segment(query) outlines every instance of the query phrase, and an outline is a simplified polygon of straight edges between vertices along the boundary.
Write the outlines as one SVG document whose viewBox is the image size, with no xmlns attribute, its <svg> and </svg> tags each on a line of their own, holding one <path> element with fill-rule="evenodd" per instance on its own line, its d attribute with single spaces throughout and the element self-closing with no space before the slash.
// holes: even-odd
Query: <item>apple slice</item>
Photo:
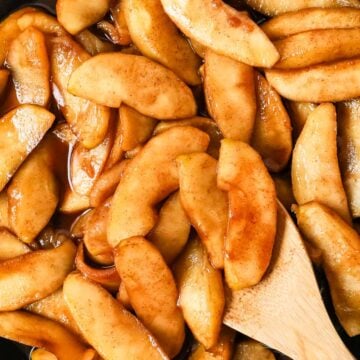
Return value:
<svg viewBox="0 0 360 360">
<path fill-rule="evenodd" d="M 159 347 L 157 341 L 143 325 L 115 299 L 105 290 L 100 286 L 86 279 L 77 272 L 68 276 L 64 283 L 64 297 L 69 309 L 80 329 L 86 339 L 104 359 L 111 360 L 127 359 L 158 360 L 168 360 L 168 358 Z"/>
<path fill-rule="evenodd" d="M 36 105 L 21 105 L 8 113 L 0 119 L 0 136 L 1 140 L 0 151 L 0 191 L 1 191 L 27 156 L 37 145 L 54 122 L 55 116 L 43 108 Z"/>
<path fill-rule="evenodd" d="M 172 119 L 188 117 L 195 115 L 196 105 L 192 92 L 172 71 L 142 56 L 119 53 L 109 53 L 98 55 L 86 61 L 73 72 L 69 81 L 68 90 L 75 95 L 83 97 L 106 106 L 117 107 L 123 102 L 145 115 L 159 119 Z"/>
<path fill-rule="evenodd" d="M 187 36 L 197 41 L 217 53 L 252 66 L 266 67 L 270 67 L 275 64 L 279 57 L 277 50 L 260 28 L 249 17 L 246 12 L 240 12 L 231 7 L 220 0 L 195 0 L 191 1 L 183 0 L 161 0 L 163 6 L 165 11 L 182 32 Z"/>
<path fill-rule="evenodd" d="M 229 219 L 228 228 L 225 240 L 225 253 L 224 266 L 226 282 L 232 290 L 236 290 L 252 286 L 259 282 L 267 269 L 271 259 L 272 250 L 275 239 L 277 210 L 275 186 L 260 156 L 255 150 L 245 143 L 224 138 L 221 143 L 220 154 L 218 165 L 218 185 L 220 189 L 228 191 L 229 201 Z"/>
<path fill-rule="evenodd" d="M 6 260 L 25 254 L 31 251 L 29 247 L 21 241 L 9 231 L 4 228 L 0 228 L 0 262 Z"/>
</svg>

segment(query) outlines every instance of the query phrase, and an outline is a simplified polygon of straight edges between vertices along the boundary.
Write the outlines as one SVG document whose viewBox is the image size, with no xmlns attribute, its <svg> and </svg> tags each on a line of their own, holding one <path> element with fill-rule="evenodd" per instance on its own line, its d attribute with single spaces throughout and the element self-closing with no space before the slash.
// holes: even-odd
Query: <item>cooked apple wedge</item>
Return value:
<svg viewBox="0 0 360 360">
<path fill-rule="evenodd" d="M 179 298 L 178 302 L 183 312 L 185 320 L 195 338 L 207 349 L 212 347 L 217 343 L 219 335 L 221 329 L 225 298 L 221 272 L 213 268 L 209 262 L 206 250 L 198 239 L 191 239 L 185 250 L 176 262 L 174 268 L 174 273 L 179 291 Z"/>
<path fill-rule="evenodd" d="M 351 212 L 353 217 L 360 217 L 360 169 L 358 165 L 360 162 L 360 140 L 358 136 L 360 129 L 360 124 L 358 120 L 360 116 L 360 99 L 355 99 L 346 102 L 340 103 L 337 106 L 339 139 L 340 145 L 339 159 L 342 172 L 342 176 L 343 184 L 345 188 Z"/>
<path fill-rule="evenodd" d="M 204 89 L 207 108 L 211 116 L 217 123 L 224 137 L 247 142 L 250 141 L 254 125 L 256 112 L 255 75 L 254 71 L 252 67 L 243 63 L 218 54 L 208 49 L 205 54 L 204 77 Z"/>
<path fill-rule="evenodd" d="M 142 56 L 131 55 L 120 53 L 109 53 L 98 55 L 86 61 L 73 72 L 69 80 L 68 89 L 74 95 L 83 97 L 103 105 L 117 108 L 123 102 L 145 115 L 159 119 L 172 119 L 189 117 L 195 115 L 196 105 L 192 92 L 173 72 L 158 64 Z"/>
<path fill-rule="evenodd" d="M 199 58 L 193 51 L 189 43 L 181 34 L 165 12 L 163 8 L 160 0 L 124 0 L 124 14 L 131 38 L 138 49 L 146 56 L 162 64 L 172 70 L 177 76 L 190 85 L 199 85 L 201 82 L 198 72 L 201 62 Z"/>
<path fill-rule="evenodd" d="M 294 197 L 292 188 L 291 177 L 289 172 L 285 172 L 287 173 L 279 174 L 273 174 L 272 177 L 275 185 L 277 197 L 278 199 L 286 209 L 290 212 L 293 204 L 296 204 L 296 201 Z"/>
<path fill-rule="evenodd" d="M 299 136 L 305 124 L 307 119 L 311 112 L 315 110 L 317 106 L 317 104 L 306 102 L 300 102 L 288 101 L 287 103 L 287 107 L 291 120 L 291 121 L 293 128 L 294 133 L 294 137 L 296 140 Z"/>
<path fill-rule="evenodd" d="M 337 211 L 339 215 L 349 222 L 351 218 L 349 212 L 347 200 L 343 186 L 337 156 L 337 135 L 336 112 L 334 105 L 330 104 L 320 104 L 309 116 L 294 148 L 292 162 L 292 178 L 293 190 L 296 201 L 300 205 L 304 204 L 310 201 L 317 201 Z"/>
<path fill-rule="evenodd" d="M 243 340 L 238 343 L 235 348 L 232 360 L 276 360 L 275 356 L 271 350 L 266 347 L 262 344 L 252 339 Z"/>
<path fill-rule="evenodd" d="M 53 95 L 72 130 L 76 135 L 81 144 L 87 148 L 92 148 L 100 144 L 104 139 L 108 129 L 110 118 L 110 109 L 83 98 L 74 96 L 67 91 L 67 87 L 70 76 L 73 71 L 80 66 L 80 64 L 90 58 L 90 55 L 80 46 L 68 36 L 59 36 L 51 39 L 50 46 L 51 65 L 52 69 Z"/>
<path fill-rule="evenodd" d="M 0 102 L 1 100 L 8 83 L 9 73 L 9 71 L 4 69 L 0 69 Z M 1 26 L 0 28 L 1 30 Z"/>
<path fill-rule="evenodd" d="M 193 154 L 178 156 L 177 161 L 179 174 L 180 194 L 181 202 L 191 222 L 207 250 L 211 264 L 216 268 L 223 268 L 224 264 L 224 244 L 228 221 L 228 200 L 226 192 L 220 190 L 217 186 L 217 161 L 209 155 L 205 153 L 195 153 Z"/>
<path fill-rule="evenodd" d="M 101 40 L 101 39 L 90 31 L 89 30 L 85 30 L 76 35 L 75 37 L 76 41 L 90 54 L 93 56 L 99 53 L 116 51 L 115 50 L 115 46 L 109 42 Z"/>
<path fill-rule="evenodd" d="M 17 97 L 20 104 L 35 104 L 46 107 L 49 101 L 50 95 L 50 66 L 46 46 L 45 37 L 42 32 L 33 27 L 29 27 L 23 32 L 11 43 L 6 61 L 11 70 L 13 80 L 15 87 Z"/>
<path fill-rule="evenodd" d="M 125 153 L 122 149 L 122 140 L 121 123 L 119 117 L 117 117 L 117 121 L 115 123 L 115 128 L 113 131 L 113 144 L 109 155 L 104 170 L 107 170 L 111 168 L 117 164 L 124 159 L 125 155 Z"/>
<path fill-rule="evenodd" d="M 111 7 L 110 10 L 112 15 L 113 21 L 117 31 L 119 39 L 119 44 L 125 46 L 130 45 L 132 42 L 126 20 L 125 16 L 125 12 L 124 8 L 125 2 L 121 0 L 118 0 L 115 5 L 116 6 Z"/>
<path fill-rule="evenodd" d="M 79 0 L 75 1 L 69 0 L 57 0 L 56 5 L 56 9 L 57 17 L 59 21 L 69 33 L 74 35 L 101 20 L 109 10 L 111 2 L 110 0 Z"/>
<path fill-rule="evenodd" d="M 275 40 L 306 31 L 320 29 L 347 29 L 360 27 L 360 9 L 347 7 L 343 8 L 308 8 L 284 14 L 274 17 L 262 24 L 261 29 L 267 34 L 270 39 Z"/>
<path fill-rule="evenodd" d="M 262 13 L 267 15 L 272 16 L 299 10 L 307 8 L 326 8 L 349 7 L 360 8 L 360 2 L 357 0 L 294 0 L 290 1 L 276 0 L 246 0 L 244 1 L 254 9 Z"/>
<path fill-rule="evenodd" d="M 322 252 L 322 263 L 329 283 L 333 304 L 337 315 L 342 325 L 350 337 L 360 334 L 360 238 L 357 232 L 333 211 L 325 206 L 315 202 L 299 206 L 296 212 L 297 219 L 300 229 L 310 243 Z"/>
<path fill-rule="evenodd" d="M 302 102 L 312 102 L 316 103 L 325 102 L 335 102 L 355 98 L 360 96 L 360 59 L 351 59 L 332 63 L 315 65 L 311 67 L 302 69 L 291 69 L 287 70 L 279 69 L 273 69 L 265 70 L 266 77 L 272 87 L 282 96 L 290 100 Z"/>
<path fill-rule="evenodd" d="M 29 247 L 21 241 L 14 235 L 11 232 L 4 228 L 0 228 L 0 262 L 28 253 L 31 251 Z"/>
<path fill-rule="evenodd" d="M 254 149 L 258 151 L 269 170 L 273 172 L 280 172 L 287 164 L 292 152 L 292 131 L 290 119 L 279 95 L 269 84 L 267 80 L 259 73 L 256 73 L 257 108 L 256 119 L 251 143 Z"/>
<path fill-rule="evenodd" d="M 19 309 L 24 306 L 49 295 L 60 287 L 66 276 L 72 269 L 76 248 L 70 240 L 66 240 L 63 244 L 56 248 L 48 250 L 37 250 L 0 263 L 0 311 L 7 311 Z"/>
<path fill-rule="evenodd" d="M 94 350 L 88 348 L 75 336 L 58 323 L 40 316 L 31 314 L 24 311 L 15 311 L 13 312 L 0 312 L 0 336 L 5 338 L 25 344 L 29 346 L 44 348 L 54 354 L 58 360 L 67 360 L 71 359 L 84 360 L 96 360 L 96 354 Z"/>
<path fill-rule="evenodd" d="M 190 2 L 185 0 L 161 0 L 163 6 L 165 11 L 182 32 L 187 36 L 197 41 L 201 44 L 220 54 L 253 66 L 266 67 L 270 67 L 278 60 L 279 56 L 274 46 L 263 32 L 250 18 L 246 12 L 240 12 L 236 10 L 220 0 L 215 3 L 211 0 L 194 0 Z"/>
<path fill-rule="evenodd" d="M 218 165 L 218 185 L 220 189 L 228 191 L 229 201 L 229 220 L 225 243 L 225 253 L 224 266 L 226 282 L 232 290 L 236 290 L 255 285 L 261 280 L 270 262 L 276 231 L 276 219 L 277 211 L 275 186 L 259 154 L 247 144 L 239 141 L 225 139 L 221 141 L 220 155 Z"/>
<path fill-rule="evenodd" d="M 185 246 L 189 237 L 191 225 L 183 208 L 180 199 L 179 192 L 175 192 L 165 201 L 160 210 L 158 221 L 150 233 L 147 237 L 155 246 L 160 252 L 167 263 L 167 264 L 171 264 L 181 252 Z"/>
<path fill-rule="evenodd" d="M 0 227 L 2 227 L 10 229 L 9 221 L 8 216 L 9 211 L 7 194 L 5 188 L 1 193 L 0 191 Z"/>
<path fill-rule="evenodd" d="M 81 195 L 80 195 L 74 191 L 71 190 L 70 187 L 67 187 L 64 192 L 63 197 L 61 201 L 59 209 L 61 212 L 71 214 L 78 213 L 89 208 L 90 208 L 90 201 L 89 196 Z"/>
<path fill-rule="evenodd" d="M 116 297 L 119 302 L 127 309 L 131 311 L 132 309 L 132 308 L 128 294 L 125 286 L 123 282 L 120 285 L 119 290 Z"/>
<path fill-rule="evenodd" d="M 40 11 L 28 11 L 20 16 L 17 20 L 17 24 L 20 30 L 23 31 L 31 26 L 36 28 L 45 34 L 57 36 L 65 35 L 66 33 L 65 29 L 59 23 L 56 18 L 44 12 Z"/>
<path fill-rule="evenodd" d="M 151 136 L 157 121 L 147 116 L 143 115 L 134 109 L 124 104 L 122 104 L 119 109 L 119 117 L 121 136 L 121 144 L 122 150 L 127 151 L 132 149 L 142 144 L 148 140 Z"/>
<path fill-rule="evenodd" d="M 283 69 L 301 68 L 326 62 L 330 62 L 358 57 L 360 54 L 360 28 L 352 28 L 350 29 L 329 29 L 311 30 L 301 33 L 289 36 L 284 39 L 277 40 L 274 43 L 280 55 L 280 59 L 274 66 L 274 68 Z"/>
<path fill-rule="evenodd" d="M 111 360 L 127 359 L 142 360 L 154 360 L 159 359 L 164 360 L 168 358 L 159 347 L 155 339 L 141 323 L 105 290 L 100 286 L 86 279 L 79 274 L 71 274 L 66 279 L 64 285 L 64 297 L 69 309 L 80 329 L 86 339 L 104 359 Z"/>
<path fill-rule="evenodd" d="M 31 352 L 30 356 L 31 356 L 30 360 L 58 360 L 56 356 L 50 352 L 44 349 L 39 348 L 37 349 L 33 349 Z"/>
<path fill-rule="evenodd" d="M 134 236 L 146 236 L 155 225 L 157 216 L 154 206 L 178 188 L 178 182 L 177 169 L 175 160 L 178 155 L 201 151 L 205 151 L 209 142 L 209 138 L 207 134 L 193 127 L 184 126 L 172 128 L 154 137 L 147 143 L 136 157 L 132 159 L 126 170 L 119 186 L 114 194 L 110 211 L 107 234 L 108 242 L 114 247 L 122 240 Z"/>
<path fill-rule="evenodd" d="M 8 113 L 0 119 L 0 136 L 1 140 L 0 151 L 0 191 L 1 191 L 27 156 L 37 145 L 51 126 L 55 118 L 55 116 L 46 110 L 36 105 L 22 105 Z"/>
<path fill-rule="evenodd" d="M 173 276 L 165 261 L 157 248 L 144 238 L 140 237 L 132 237 L 121 242 L 115 250 L 115 264 L 127 291 L 131 305 L 138 317 L 146 327 L 156 338 L 162 348 L 167 354 L 171 358 L 178 354 L 181 349 L 185 336 L 183 315 L 177 305 L 178 293 Z"/>
</svg>

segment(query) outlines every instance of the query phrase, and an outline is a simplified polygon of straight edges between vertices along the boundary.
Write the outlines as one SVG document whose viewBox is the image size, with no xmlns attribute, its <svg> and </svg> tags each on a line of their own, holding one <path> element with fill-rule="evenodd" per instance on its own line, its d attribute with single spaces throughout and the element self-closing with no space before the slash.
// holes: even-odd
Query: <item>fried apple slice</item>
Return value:
<svg viewBox="0 0 360 360">
<path fill-rule="evenodd" d="M 143 115 L 134 109 L 124 104 L 122 104 L 119 109 L 119 117 L 121 137 L 121 144 L 122 150 L 127 151 L 132 149 L 142 144 L 148 140 L 151 136 L 157 122 L 157 121 L 147 116 Z"/>
<path fill-rule="evenodd" d="M 121 125 L 119 116 L 118 115 L 116 123 L 115 121 L 115 127 L 113 143 L 108 159 L 106 163 L 105 170 L 107 170 L 111 168 L 124 159 L 125 152 L 122 149 L 122 140 Z"/>
<path fill-rule="evenodd" d="M 90 31 L 88 30 L 84 30 L 74 37 L 79 43 L 87 52 L 93 56 L 99 53 L 115 51 L 115 46 L 109 42 L 103 41 L 97 36 Z"/>
<path fill-rule="evenodd" d="M 261 280 L 270 262 L 276 231 L 276 219 L 277 211 L 275 186 L 259 154 L 245 143 L 224 138 L 221 143 L 220 154 L 218 165 L 218 188 L 228 192 L 229 200 L 229 220 L 225 243 L 225 253 L 224 266 L 226 282 L 232 290 L 236 290 L 255 285 Z"/>
<path fill-rule="evenodd" d="M 94 350 L 88 348 L 75 336 L 58 323 L 45 318 L 22 311 L 16 311 L 12 312 L 0 312 L 0 336 L 15 341 L 20 342 L 29 346 L 34 346 L 44 348 L 54 354 L 58 360 L 78 359 L 79 360 L 95 360 L 96 354 Z"/>
<path fill-rule="evenodd" d="M 311 30 L 322 29 L 347 29 L 360 27 L 360 9 L 350 8 L 307 8 L 276 16 L 262 24 L 261 28 L 267 35 L 270 39 L 275 40 L 288 36 Z"/>
<path fill-rule="evenodd" d="M 82 336 L 80 331 L 68 308 L 66 304 L 63 296 L 63 292 L 62 287 L 56 291 L 48 296 L 31 304 L 26 306 L 25 310 L 57 322 L 75 334 Z"/>
<path fill-rule="evenodd" d="M 30 11 L 32 12 L 27 12 L 21 15 L 17 20 L 17 24 L 21 31 L 23 31 L 29 27 L 33 26 L 42 32 L 46 34 L 57 36 L 65 35 L 66 33 L 65 29 L 62 27 L 55 17 L 40 11 Z"/>
<path fill-rule="evenodd" d="M 119 44 L 125 46 L 130 45 L 132 42 L 126 20 L 125 16 L 125 12 L 124 8 L 125 2 L 121 0 L 118 0 L 115 6 L 114 6 L 110 9 L 114 23 L 118 33 L 119 37 Z"/>
<path fill-rule="evenodd" d="M 4 65 L 4 62 L 6 58 L 11 42 L 21 33 L 21 29 L 19 27 L 17 23 L 17 19 L 18 19 L 23 15 L 27 13 L 33 12 L 37 11 L 33 8 L 29 7 L 26 7 L 16 11 L 5 18 L 0 24 L 0 66 Z"/>
<path fill-rule="evenodd" d="M 66 120 L 77 137 L 83 146 L 87 148 L 93 148 L 100 144 L 104 139 L 108 129 L 110 118 L 110 109 L 83 98 L 74 96 L 67 91 L 67 86 L 71 73 L 90 57 L 88 53 L 68 36 L 62 36 L 51 39 L 51 60 L 53 88 L 53 94 Z"/>
<path fill-rule="evenodd" d="M 191 230 L 191 225 L 183 208 L 180 199 L 179 192 L 174 192 L 165 202 L 160 209 L 158 221 L 148 236 L 149 239 L 161 253 L 167 264 L 171 264 L 181 252 L 186 244 Z"/>
<path fill-rule="evenodd" d="M 178 303 L 183 312 L 185 320 L 195 338 L 208 349 L 216 345 L 222 325 L 222 319 L 225 301 L 221 272 L 213 268 L 209 262 L 206 250 L 198 239 L 193 239 L 188 242 L 187 247 L 176 262 L 174 268 L 174 273 L 179 291 L 179 298 Z"/>
<path fill-rule="evenodd" d="M 8 82 L 9 75 L 9 71 L 5 69 L 0 69 L 0 100 L 1 100 L 7 86 Z M 1 26 L 0 28 L 1 30 Z"/>
<path fill-rule="evenodd" d="M 0 192 L 0 227 L 10 228 L 8 216 L 8 200 L 6 190 L 2 190 L 4 191 Z"/>
<path fill-rule="evenodd" d="M 276 174 L 272 175 L 273 180 L 275 185 L 277 197 L 286 209 L 291 213 L 291 209 L 292 205 L 296 203 L 296 201 L 293 194 L 290 174 L 287 172 L 284 174 Z"/>
<path fill-rule="evenodd" d="M 217 0 L 215 5 L 212 0 L 194 0 L 190 3 L 185 0 L 161 0 L 163 6 L 165 11 L 181 31 L 187 36 L 197 41 L 215 52 L 233 59 L 253 66 L 270 67 L 278 60 L 279 56 L 274 46 L 263 32 L 250 18 L 246 12 L 239 12 L 222 1 Z"/>
<path fill-rule="evenodd" d="M 250 339 L 241 341 L 236 345 L 234 353 L 232 360 L 276 360 L 275 356 L 271 350 L 267 348 L 262 344 L 252 339 Z"/>
<path fill-rule="evenodd" d="M 269 170 L 273 172 L 280 172 L 287 164 L 292 152 L 292 131 L 290 119 L 280 97 L 275 90 L 271 87 L 266 79 L 260 73 L 256 73 L 257 108 L 256 119 L 251 143 L 254 149 L 258 151 Z"/>
<path fill-rule="evenodd" d="M 360 139 L 357 137 L 360 130 L 360 124 L 358 120 L 360 116 L 360 99 L 355 99 L 350 101 L 344 102 L 337 105 L 339 139 L 340 139 L 340 148 L 339 159 L 342 172 L 342 177 L 344 188 L 345 188 L 351 213 L 353 217 L 360 217 L 360 168 L 358 164 L 360 163 Z"/>
<path fill-rule="evenodd" d="M 157 135 L 170 128 L 177 126 L 190 126 L 195 127 L 205 132 L 209 135 L 210 139 L 209 145 L 207 151 L 210 155 L 217 159 L 219 154 L 220 142 L 223 137 L 216 123 L 212 119 L 204 117 L 197 116 L 188 119 L 173 121 L 165 121 L 159 122 L 154 131 L 153 135 Z"/>
<path fill-rule="evenodd" d="M 112 248 L 107 241 L 107 236 L 106 232 L 107 228 L 108 217 L 111 205 L 111 197 L 102 204 L 93 210 L 87 219 L 84 231 L 84 242 L 89 255 L 92 260 L 103 265 L 109 265 L 113 264 L 114 260 L 112 252 Z"/>
<path fill-rule="evenodd" d="M 30 357 L 31 355 L 30 360 L 58 360 L 56 356 L 50 352 L 46 350 L 39 348 L 37 349 L 33 349 L 31 352 Z"/>
<path fill-rule="evenodd" d="M 129 312 L 105 290 L 100 286 L 86 279 L 79 274 L 71 274 L 66 279 L 64 285 L 64 295 L 65 301 L 85 338 L 96 350 L 102 357 L 108 360 L 130 359 L 139 360 L 153 360 L 160 359 L 164 360 L 168 358 L 158 345 L 157 341 L 133 315 Z"/>
<path fill-rule="evenodd" d="M 59 21 L 70 34 L 76 34 L 97 22 L 102 19 L 109 10 L 111 2 L 110 0 L 78 0 L 75 2 L 71 0 L 57 0 L 56 5 L 56 9 L 57 17 Z"/>
<path fill-rule="evenodd" d="M 11 70 L 13 80 L 15 87 L 17 97 L 20 104 L 35 104 L 46 107 L 49 101 L 50 95 L 50 68 L 44 35 L 40 31 L 33 27 L 29 27 L 23 32 L 11 43 L 6 61 Z"/>
<path fill-rule="evenodd" d="M 360 334 L 360 238 L 357 232 L 353 229 L 340 217 L 334 211 L 319 203 L 312 202 L 298 207 L 296 213 L 298 225 L 308 241 L 322 252 L 322 262 L 329 284 L 333 303 L 338 319 L 350 337 Z"/>
<path fill-rule="evenodd" d="M 132 308 L 128 294 L 124 283 L 122 282 L 119 287 L 119 290 L 116 297 L 118 301 L 120 301 L 123 306 L 130 311 L 132 310 Z"/>
<path fill-rule="evenodd" d="M 115 250 L 115 264 L 127 291 L 131 305 L 138 317 L 146 327 L 155 336 L 163 350 L 172 358 L 177 355 L 181 348 L 185 338 L 184 321 L 181 311 L 177 306 L 178 293 L 173 275 L 164 260 L 162 256 L 155 246 L 142 237 L 132 237 L 121 242 Z"/>
<path fill-rule="evenodd" d="M 262 13 L 267 15 L 272 16 L 299 10 L 307 8 L 326 8 L 349 7 L 360 8 L 360 2 L 357 0 L 294 0 L 290 1 L 276 0 L 246 0 L 244 1 L 254 9 Z"/>
<path fill-rule="evenodd" d="M 31 252 L 28 246 L 22 242 L 15 236 L 11 232 L 4 228 L 0 228 L 0 262 Z"/>
<path fill-rule="evenodd" d="M 45 138 L 41 144 L 31 153 L 15 174 L 7 189 L 9 212 L 9 223 L 11 228 L 18 237 L 25 243 L 31 243 L 41 231 L 48 223 L 55 211 L 59 200 L 59 184 L 49 159 L 56 156 L 52 143 Z"/>
<path fill-rule="evenodd" d="M 234 338 L 235 336 L 235 331 L 227 327 L 223 326 L 220 333 L 219 338 L 217 342 L 214 346 L 207 350 L 202 344 L 197 344 L 195 349 L 194 349 L 189 357 L 189 360 L 231 360 L 232 358 Z"/>
<path fill-rule="evenodd" d="M 55 118 L 55 116 L 46 110 L 36 105 L 22 105 L 8 113 L 0 119 L 0 135 L 1 139 L 0 150 L 0 191 L 1 191 L 27 156 L 37 145 L 51 126 Z"/>
<path fill-rule="evenodd" d="M 297 139 L 301 132 L 310 113 L 316 109 L 317 105 L 317 104 L 306 102 L 298 102 L 288 101 L 287 103 L 287 107 L 291 120 L 293 127 L 295 138 L 296 139 Z"/>
<path fill-rule="evenodd" d="M 274 68 L 283 69 L 301 68 L 322 63 L 353 58 L 360 55 L 360 46 L 358 45 L 360 40 L 360 29 L 355 28 L 349 29 L 329 29 L 311 30 L 301 33 L 289 36 L 284 39 L 275 41 L 274 43 L 280 55 L 279 61 L 274 66 Z"/>
<path fill-rule="evenodd" d="M 209 142 L 209 138 L 207 134 L 193 127 L 184 126 L 172 128 L 152 138 L 129 164 L 119 185 L 113 197 L 112 206 L 110 210 L 107 234 L 108 242 L 114 247 L 122 240 L 134 236 L 144 236 L 155 226 L 157 215 L 153 207 L 178 188 L 178 179 L 175 159 L 178 155 L 201 151 L 205 151 Z"/>
<path fill-rule="evenodd" d="M 172 119 L 189 117 L 195 115 L 196 109 L 195 101 L 191 91 L 181 80 L 168 69 L 142 56 L 131 55 L 120 53 L 110 53 L 106 54 L 100 54 L 86 61 L 73 72 L 69 81 L 68 90 L 75 95 L 83 97 L 103 105 L 113 107 L 119 107 L 122 102 L 132 107 L 145 115 L 159 119 Z"/>
<path fill-rule="evenodd" d="M 288 69 L 290 70 L 277 69 L 265 70 L 266 77 L 269 82 L 281 96 L 294 101 L 319 103 L 322 102 L 335 102 L 355 98 L 360 96 L 360 59 L 352 59 L 332 63 L 315 65 L 309 68 L 299 69 Z"/>
<path fill-rule="evenodd" d="M 24 306 L 49 295 L 60 287 L 66 276 L 72 269 L 73 262 L 75 257 L 76 248 L 71 241 L 66 240 L 63 244 L 56 248 L 48 250 L 37 250 L 0 263 L 0 311 L 7 311 L 19 309 Z"/>
<path fill-rule="evenodd" d="M 298 204 L 301 205 L 311 201 L 318 201 L 338 212 L 346 221 L 350 222 L 350 215 L 347 200 L 343 186 L 337 156 L 337 140 L 336 111 L 334 105 L 330 104 L 320 104 L 309 116 L 294 148 L 292 162 L 291 172 L 294 196 Z"/>
<path fill-rule="evenodd" d="M 195 153 L 193 154 L 178 156 L 177 161 L 179 174 L 180 194 L 181 202 L 189 219 L 199 235 L 208 253 L 211 264 L 216 268 L 223 268 L 224 264 L 224 244 L 228 221 L 228 203 L 227 194 L 217 187 L 217 161 L 209 155 L 205 153 Z"/>
<path fill-rule="evenodd" d="M 71 190 L 70 187 L 67 187 L 64 192 L 64 193 L 59 209 L 61 212 L 71 214 L 80 212 L 90 208 L 90 201 L 89 196 L 84 195 L 80 195 L 74 191 Z"/>
<path fill-rule="evenodd" d="M 199 58 L 193 51 L 189 43 L 179 32 L 175 25 L 164 11 L 160 0 L 124 0 L 124 12 L 131 39 L 139 50 L 146 56 L 162 64 L 172 70 L 177 76 L 190 85 L 197 85 L 202 82 L 198 74 L 198 69 L 201 63 Z"/>
<path fill-rule="evenodd" d="M 217 123 L 224 137 L 247 142 L 250 141 L 255 121 L 256 109 L 255 78 L 255 74 L 252 67 L 243 63 L 218 54 L 208 49 L 205 55 L 204 78 L 204 88 L 206 101 L 208 110 L 211 116 Z"/>
</svg>

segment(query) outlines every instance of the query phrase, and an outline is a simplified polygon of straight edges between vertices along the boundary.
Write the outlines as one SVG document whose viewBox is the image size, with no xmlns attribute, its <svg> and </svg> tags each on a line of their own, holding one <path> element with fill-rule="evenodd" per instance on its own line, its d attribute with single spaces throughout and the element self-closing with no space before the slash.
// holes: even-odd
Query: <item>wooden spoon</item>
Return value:
<svg viewBox="0 0 360 360">
<path fill-rule="evenodd" d="M 273 254 L 273 260 L 268 272 L 259 284 L 251 288 L 229 293 L 227 297 L 227 307 L 224 319 L 226 325 L 283 353 L 295 360 L 343 360 L 354 359 L 340 339 L 329 318 L 321 298 L 310 260 L 307 254 L 299 232 L 286 210 L 279 204 L 276 242 Z"/>
</svg>

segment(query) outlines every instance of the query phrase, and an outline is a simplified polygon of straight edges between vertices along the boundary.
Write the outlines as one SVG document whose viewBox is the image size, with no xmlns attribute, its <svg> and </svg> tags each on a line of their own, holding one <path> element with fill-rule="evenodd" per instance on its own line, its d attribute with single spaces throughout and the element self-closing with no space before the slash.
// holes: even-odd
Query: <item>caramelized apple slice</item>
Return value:
<svg viewBox="0 0 360 360">
<path fill-rule="evenodd" d="M 30 248 L 5 228 L 0 228 L 0 262 L 6 260 L 25 254 L 30 252 Z"/>
</svg>

